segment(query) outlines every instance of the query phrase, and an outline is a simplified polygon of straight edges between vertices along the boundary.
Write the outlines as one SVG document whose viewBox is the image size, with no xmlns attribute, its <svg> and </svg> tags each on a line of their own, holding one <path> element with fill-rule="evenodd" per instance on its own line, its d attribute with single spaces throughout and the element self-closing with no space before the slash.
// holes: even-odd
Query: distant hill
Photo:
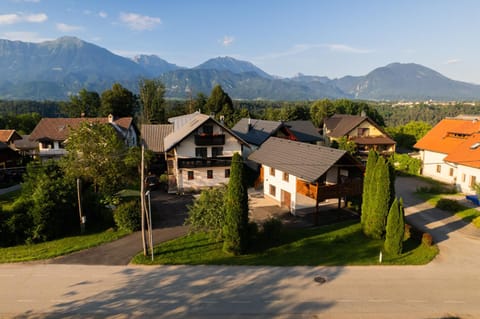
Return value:
<svg viewBox="0 0 480 319">
<path fill-rule="evenodd" d="M 378 100 L 467 100 L 480 100 L 480 86 L 450 79 L 433 70 L 420 65 L 411 63 L 407 64 L 394 63 L 376 69 L 364 76 L 347 76 L 337 79 L 330 79 L 324 76 L 305 75 L 301 74 L 291 78 L 281 78 L 270 75 L 248 61 L 242 61 L 229 57 L 219 57 L 211 59 L 191 69 L 181 67 L 164 60 L 154 55 L 140 55 L 130 59 L 115 54 L 103 48 L 74 37 L 63 37 L 56 40 L 39 43 L 29 43 L 17 41 L 0 40 L 0 99 L 66 100 L 70 94 L 75 94 L 83 88 L 101 93 L 117 82 L 136 93 L 139 79 L 143 77 L 158 78 L 165 84 L 167 97 L 178 98 L 187 98 L 201 92 L 208 95 L 214 86 L 218 84 L 234 99 L 305 100 L 347 98 Z"/>
</svg>

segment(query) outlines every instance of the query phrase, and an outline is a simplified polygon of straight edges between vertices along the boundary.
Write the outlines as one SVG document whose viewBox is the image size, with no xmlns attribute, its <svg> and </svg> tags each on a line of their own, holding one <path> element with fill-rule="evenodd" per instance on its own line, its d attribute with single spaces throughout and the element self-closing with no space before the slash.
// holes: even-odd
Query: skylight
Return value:
<svg viewBox="0 0 480 319">
<path fill-rule="evenodd" d="M 470 146 L 470 149 L 474 150 L 478 148 L 479 146 L 480 148 L 480 142 L 477 142 Z"/>
</svg>

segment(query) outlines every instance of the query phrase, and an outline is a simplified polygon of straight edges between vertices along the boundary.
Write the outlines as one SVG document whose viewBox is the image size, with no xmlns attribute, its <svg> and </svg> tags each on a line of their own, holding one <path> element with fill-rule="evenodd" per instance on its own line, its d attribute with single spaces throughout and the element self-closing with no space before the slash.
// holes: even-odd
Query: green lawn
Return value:
<svg viewBox="0 0 480 319">
<path fill-rule="evenodd" d="M 110 229 L 102 232 L 91 234 L 68 237 L 65 238 L 37 244 L 22 245 L 4 248 L 0 248 L 0 263 L 20 262 L 38 260 L 47 259 L 63 255 L 95 246 L 115 240 L 126 235 L 128 233 L 121 231 L 115 231 Z"/>
<path fill-rule="evenodd" d="M 222 243 L 217 243 L 210 240 L 207 234 L 196 234 L 187 236 L 161 244 L 154 249 L 154 260 L 141 254 L 137 255 L 131 262 L 138 264 L 181 264 L 196 265 L 200 264 L 241 265 L 297 266 L 302 265 L 314 266 L 323 265 L 329 266 L 346 265 L 373 265 L 378 264 L 379 254 L 383 245 L 383 240 L 368 240 L 362 233 L 360 225 L 356 220 L 317 228 L 294 230 L 285 230 L 282 235 L 282 242 L 273 247 L 263 249 L 240 256 L 233 256 L 226 254 L 222 251 Z M 438 248 L 434 246 L 427 247 L 409 238 L 404 244 L 404 253 L 399 257 L 383 256 L 383 264 L 389 264 L 416 265 L 429 263 L 438 253 Z"/>
</svg>

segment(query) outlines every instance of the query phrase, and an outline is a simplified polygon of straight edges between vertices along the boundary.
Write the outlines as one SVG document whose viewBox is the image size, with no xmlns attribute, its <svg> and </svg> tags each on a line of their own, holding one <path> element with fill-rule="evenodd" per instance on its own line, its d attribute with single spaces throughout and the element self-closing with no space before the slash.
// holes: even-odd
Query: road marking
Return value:
<svg viewBox="0 0 480 319">
<path fill-rule="evenodd" d="M 393 300 L 389 299 L 369 299 L 368 302 L 375 303 L 379 303 L 390 302 Z"/>
<path fill-rule="evenodd" d="M 444 303 L 457 304 L 464 304 L 465 302 L 466 301 L 456 300 L 444 300 Z"/>
<path fill-rule="evenodd" d="M 411 299 L 413 300 L 406 300 L 407 303 L 424 303 L 427 301 L 425 300 L 415 300 Z"/>
</svg>

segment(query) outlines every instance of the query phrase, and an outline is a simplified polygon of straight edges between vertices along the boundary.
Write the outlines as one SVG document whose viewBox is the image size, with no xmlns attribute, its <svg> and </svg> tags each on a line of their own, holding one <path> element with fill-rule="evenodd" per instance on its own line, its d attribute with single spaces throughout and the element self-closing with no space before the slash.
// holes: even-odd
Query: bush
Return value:
<svg viewBox="0 0 480 319">
<path fill-rule="evenodd" d="M 281 234 L 283 226 L 282 221 L 277 218 L 272 217 L 266 221 L 262 224 L 262 236 L 266 242 L 270 243 L 274 243 L 278 242 L 281 238 Z"/>
<path fill-rule="evenodd" d="M 428 233 L 423 233 L 422 238 L 422 244 L 428 247 L 432 245 L 433 240 L 432 236 Z"/>
<path fill-rule="evenodd" d="M 408 224 L 405 224 L 404 238 L 404 242 L 405 241 L 411 238 L 412 234 L 411 235 L 412 230 L 412 226 Z"/>
<path fill-rule="evenodd" d="M 421 160 L 416 158 L 411 157 L 407 154 L 400 154 L 396 153 L 394 157 L 395 165 L 396 170 L 397 170 L 410 175 L 419 175 L 421 167 Z"/>
<path fill-rule="evenodd" d="M 457 192 L 454 186 L 440 185 L 433 185 L 431 186 L 427 186 L 417 187 L 416 192 L 418 193 L 437 194 L 453 194 L 457 193 Z"/>
<path fill-rule="evenodd" d="M 113 215 L 115 223 L 118 229 L 127 231 L 132 232 L 139 230 L 141 227 L 141 222 L 140 205 L 138 200 L 134 200 L 132 201 L 126 202 L 119 205 L 115 210 Z"/>
<path fill-rule="evenodd" d="M 437 208 L 450 212 L 454 213 L 465 210 L 465 207 L 460 204 L 455 200 L 442 198 L 437 202 L 436 207 Z"/>
</svg>

